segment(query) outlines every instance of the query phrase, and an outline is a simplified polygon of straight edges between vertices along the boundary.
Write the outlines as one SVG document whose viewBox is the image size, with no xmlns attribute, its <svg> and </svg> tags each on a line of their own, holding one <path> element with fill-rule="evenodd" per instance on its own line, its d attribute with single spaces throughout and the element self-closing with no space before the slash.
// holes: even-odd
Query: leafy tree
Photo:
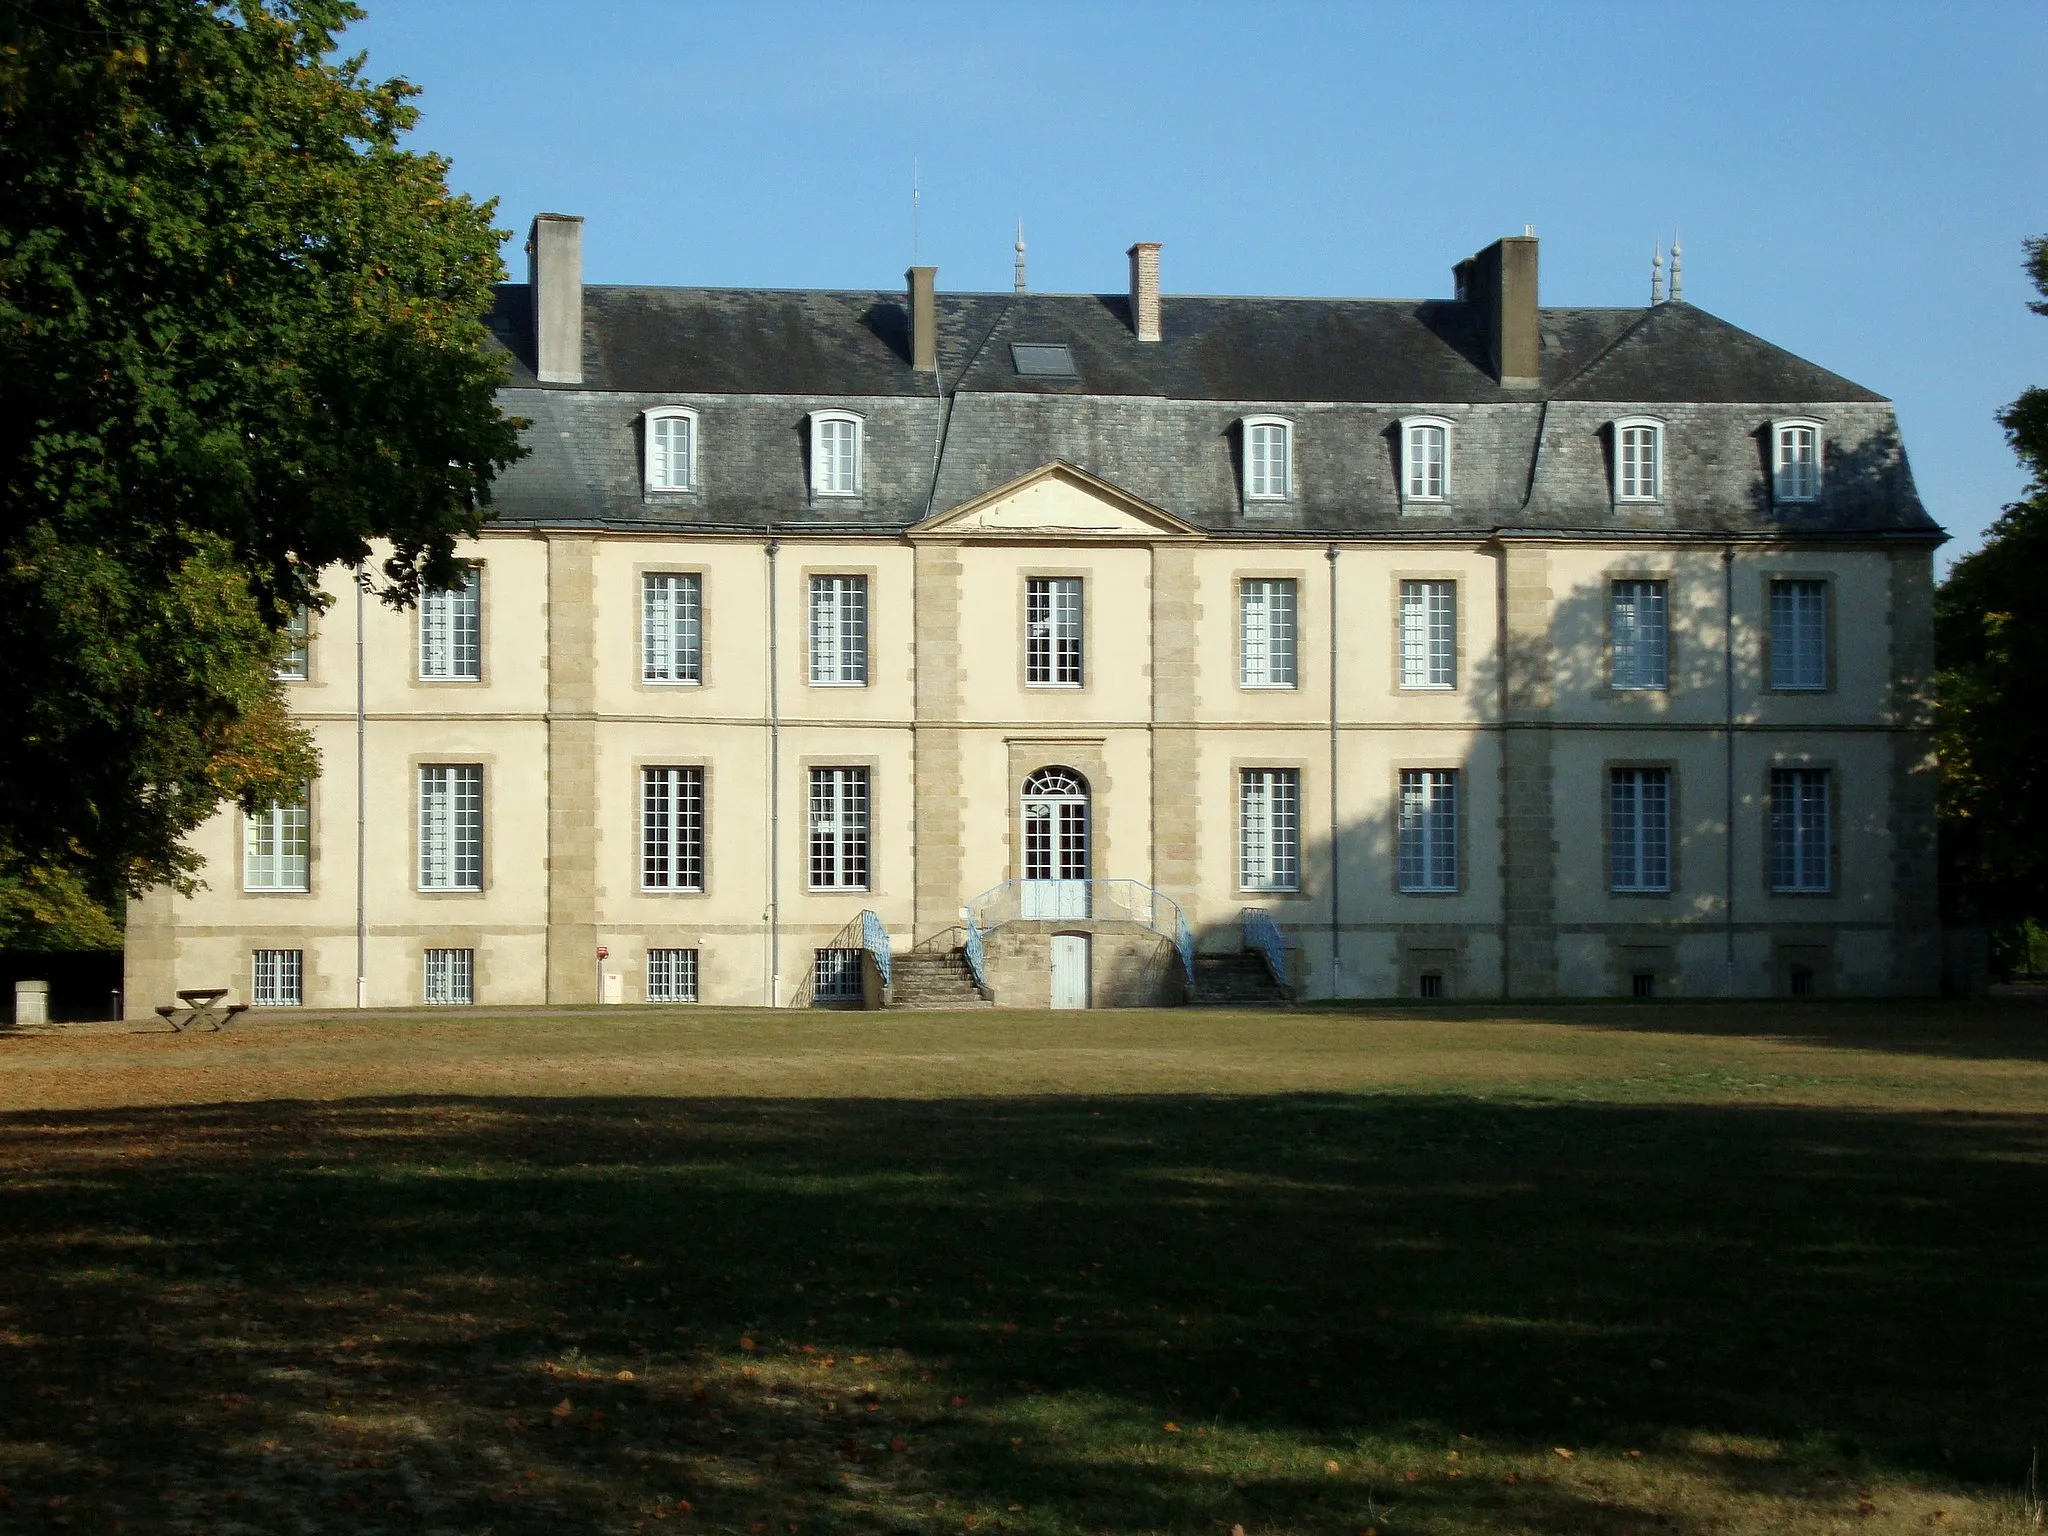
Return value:
<svg viewBox="0 0 2048 1536">
<path fill-rule="evenodd" d="M 2017 933 L 2026 919 L 2048 916 L 2048 594 L 2048 389 L 2030 388 L 1999 416 L 2009 440 L 2031 477 L 2025 497 L 2004 510 L 1980 550 L 1958 561 L 1937 594 L 1936 610 L 1945 892 L 1950 913 Z M 2037 291 L 2048 301 L 2048 238 L 2026 242 L 2027 268 Z M 2048 316 L 2048 302 L 2033 301 L 2029 308 Z"/>
<path fill-rule="evenodd" d="M 367 80 L 362 57 L 335 59 L 336 36 L 362 13 L 346 0 L 0 0 L 0 475 L 0 943 L 85 892 L 108 902 L 158 881 L 191 885 L 195 861 L 181 840 L 230 796 L 255 805 L 291 792 L 317 766 L 271 675 L 294 608 L 319 605 L 318 572 L 340 562 L 395 606 L 454 578 L 453 541 L 481 526 L 493 476 L 523 451 L 494 398 L 500 371 L 482 344 L 492 285 L 503 277 L 493 207 L 448 192 L 445 161 L 399 147 L 416 114 L 407 82 Z M 371 540 L 387 541 L 389 557 L 372 564 Z"/>
</svg>

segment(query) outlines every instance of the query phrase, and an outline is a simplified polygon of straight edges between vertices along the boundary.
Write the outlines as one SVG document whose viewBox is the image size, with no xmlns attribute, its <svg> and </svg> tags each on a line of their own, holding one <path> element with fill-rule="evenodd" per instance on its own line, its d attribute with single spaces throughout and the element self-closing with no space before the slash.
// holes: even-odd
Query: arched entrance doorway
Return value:
<svg viewBox="0 0 2048 1536">
<path fill-rule="evenodd" d="M 1051 765 L 1032 773 L 1024 782 L 1021 802 L 1024 852 L 1021 916 L 1028 919 L 1087 918 L 1090 914 L 1089 886 L 1090 870 L 1089 792 L 1086 780 L 1074 769 Z"/>
</svg>

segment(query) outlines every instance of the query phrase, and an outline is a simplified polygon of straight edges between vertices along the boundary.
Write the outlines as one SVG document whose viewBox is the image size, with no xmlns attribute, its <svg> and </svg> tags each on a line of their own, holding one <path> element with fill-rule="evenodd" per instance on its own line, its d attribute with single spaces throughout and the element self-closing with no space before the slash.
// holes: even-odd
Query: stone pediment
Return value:
<svg viewBox="0 0 2048 1536">
<path fill-rule="evenodd" d="M 1025 539 L 1070 538 L 1150 541 L 1207 537 L 1204 530 L 1065 461 L 1054 461 L 921 523 L 910 530 L 912 535 Z"/>
</svg>

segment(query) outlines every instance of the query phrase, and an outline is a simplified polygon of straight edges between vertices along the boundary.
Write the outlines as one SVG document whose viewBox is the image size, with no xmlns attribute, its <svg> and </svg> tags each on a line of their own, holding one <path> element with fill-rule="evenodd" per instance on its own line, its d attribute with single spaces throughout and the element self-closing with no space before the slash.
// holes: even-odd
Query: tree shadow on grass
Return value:
<svg viewBox="0 0 2048 1536">
<path fill-rule="evenodd" d="M 1856 1479 L 1881 1474 L 1930 1491 L 2012 1478 L 2043 1429 L 2037 1349 L 2047 1125 L 2037 1118 L 1698 1107 L 1522 1106 L 1410 1097 L 1264 1096 L 881 1101 L 424 1099 L 21 1115 L 0 1119 L 0 1475 L 15 1508 L 97 1529 L 518 1532 L 680 1529 L 1332 1530 L 1639 1531 L 1731 1528 L 1699 1489 L 1853 1513 Z"/>
<path fill-rule="evenodd" d="M 1771 1040 L 1789 1043 L 1961 1060 L 2048 1061 L 2048 1012 L 2033 998 L 1931 1003 L 1916 999 L 1803 999 L 1573 1005 L 1545 1005 L 1544 1016 L 1570 1025 L 1620 1031 Z"/>
</svg>

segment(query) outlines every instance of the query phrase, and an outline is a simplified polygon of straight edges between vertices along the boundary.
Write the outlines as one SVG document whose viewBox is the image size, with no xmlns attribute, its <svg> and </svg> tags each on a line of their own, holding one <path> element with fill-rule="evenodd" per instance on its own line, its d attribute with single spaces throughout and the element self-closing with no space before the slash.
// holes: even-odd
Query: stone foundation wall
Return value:
<svg viewBox="0 0 2048 1536">
<path fill-rule="evenodd" d="M 1050 940 L 1054 934 L 1084 934 L 1090 938 L 1090 1006 L 1099 1008 L 1175 1006 L 1185 1001 L 1185 979 L 1173 944 L 1163 936 L 1125 922 L 1095 920 L 1011 921 L 985 940 L 986 968 L 995 1006 L 1045 1009 L 1051 1002 Z"/>
</svg>

